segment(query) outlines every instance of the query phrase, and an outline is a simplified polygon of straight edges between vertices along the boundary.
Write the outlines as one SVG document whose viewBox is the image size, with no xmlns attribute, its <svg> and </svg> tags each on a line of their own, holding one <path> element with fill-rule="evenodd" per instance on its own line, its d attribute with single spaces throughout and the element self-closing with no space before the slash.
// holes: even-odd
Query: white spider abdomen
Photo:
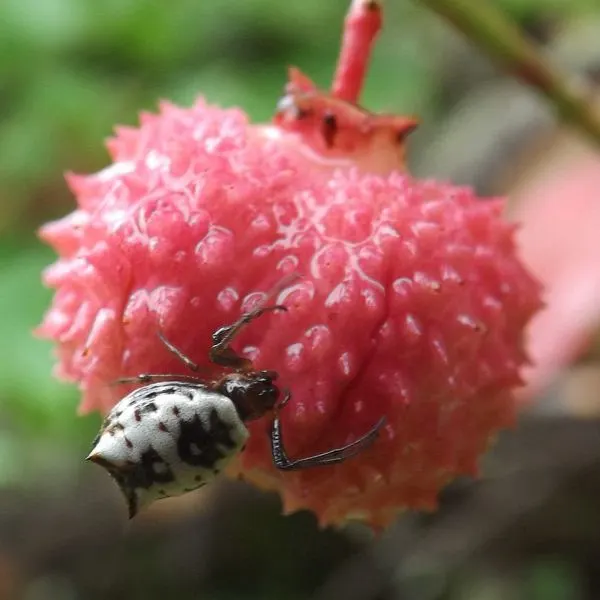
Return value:
<svg viewBox="0 0 600 600">
<path fill-rule="evenodd" d="M 122 399 L 107 416 L 88 458 L 106 468 L 116 481 L 128 501 L 130 517 L 134 516 L 141 507 L 157 499 L 179 495 L 201 487 L 213 479 L 243 447 L 249 434 L 230 399 L 200 384 L 168 382 L 151 384 L 137 389 Z"/>
</svg>

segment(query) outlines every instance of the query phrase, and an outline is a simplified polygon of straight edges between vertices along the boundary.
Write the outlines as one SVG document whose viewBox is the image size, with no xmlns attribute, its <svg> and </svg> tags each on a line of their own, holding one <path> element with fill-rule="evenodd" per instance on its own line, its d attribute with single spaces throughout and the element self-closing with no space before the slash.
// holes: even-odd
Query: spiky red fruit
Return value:
<svg viewBox="0 0 600 600">
<path fill-rule="evenodd" d="M 145 372 L 185 372 L 156 338 L 159 328 L 178 347 L 199 362 L 207 355 L 212 330 L 235 319 L 287 273 L 298 272 L 303 278 L 278 297 L 290 312 L 265 316 L 246 330 L 236 345 L 260 367 L 279 371 L 281 384 L 294 393 L 281 418 L 291 456 L 313 454 L 356 439 L 384 415 L 388 421 L 374 447 L 340 466 L 282 474 L 273 468 L 264 420 L 251 425 L 251 440 L 237 467 L 245 478 L 280 491 L 287 511 L 310 507 L 323 523 L 339 523 L 352 516 L 380 526 L 405 507 L 432 508 L 440 488 L 458 474 L 473 474 L 491 435 L 514 420 L 513 388 L 520 383 L 519 368 L 525 361 L 522 345 L 523 328 L 540 305 L 539 290 L 516 256 L 512 226 L 501 220 L 501 201 L 479 201 L 469 189 L 415 179 L 390 166 L 405 121 L 371 116 L 338 99 L 333 102 L 307 88 L 310 111 L 295 116 L 317 123 L 306 131 L 280 115 L 274 127 L 252 127 L 242 112 L 211 107 L 200 100 L 190 110 L 163 104 L 159 115 L 143 115 L 140 129 L 121 129 L 108 146 L 115 164 L 94 176 L 69 178 L 80 208 L 63 220 L 44 226 L 42 236 L 59 252 L 60 260 L 46 272 L 45 281 L 58 290 L 40 332 L 58 342 L 60 376 L 79 382 L 84 392 L 83 410 L 108 410 L 124 392 L 107 384 L 118 377 Z M 316 147 L 323 122 L 318 107 L 334 105 L 335 124 L 349 124 L 340 137 L 353 160 L 341 161 L 336 144 Z M 364 172 L 365 162 L 379 148 L 388 164 L 387 175 Z"/>
</svg>

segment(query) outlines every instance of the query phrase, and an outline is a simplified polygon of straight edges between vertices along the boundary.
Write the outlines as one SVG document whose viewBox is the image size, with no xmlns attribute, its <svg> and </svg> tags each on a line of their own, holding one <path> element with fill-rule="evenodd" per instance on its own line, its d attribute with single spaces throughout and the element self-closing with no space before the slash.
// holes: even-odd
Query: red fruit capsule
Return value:
<svg viewBox="0 0 600 600">
<path fill-rule="evenodd" d="M 200 99 L 189 109 L 163 104 L 158 115 L 142 115 L 140 128 L 121 128 L 109 143 L 113 164 L 97 174 L 68 178 L 79 207 L 70 216 L 42 227 L 41 236 L 57 250 L 60 259 L 45 272 L 45 281 L 57 291 L 39 332 L 57 342 L 59 376 L 78 382 L 83 392 L 82 410 L 109 411 L 124 391 L 107 385 L 117 378 L 145 373 L 186 373 L 185 366 L 159 343 L 158 330 L 191 359 L 206 365 L 212 332 L 256 306 L 281 278 L 293 272 L 302 277 L 275 298 L 288 312 L 264 315 L 260 326 L 245 329 L 234 344 L 236 350 L 258 368 L 277 372 L 279 384 L 293 395 L 280 417 L 289 456 L 309 456 L 350 443 L 384 417 L 385 423 L 373 445 L 341 464 L 283 473 L 272 462 L 268 417 L 248 424 L 250 440 L 231 472 L 281 494 L 286 512 L 307 508 L 315 512 L 322 524 L 341 523 L 353 517 L 381 527 L 406 508 L 434 508 L 438 491 L 458 474 L 476 474 L 478 458 L 498 430 L 513 424 L 515 416 L 514 388 L 521 384 L 519 373 L 526 360 L 523 344 L 524 328 L 540 306 L 540 288 L 521 263 L 514 240 L 514 226 L 502 219 L 502 200 L 477 198 L 470 189 L 439 182 L 415 180 L 404 171 L 404 138 L 417 124 L 410 118 L 374 115 L 354 104 L 358 87 L 343 79 L 363 76 L 360 61 L 351 68 L 340 67 L 333 94 L 320 92 L 296 70 L 271 125 L 251 125 L 243 112 L 210 106 Z M 354 37 L 350 47 L 362 48 L 378 28 L 367 25 L 381 14 L 378 2 L 354 2 L 347 24 Z M 346 45 L 342 62 L 356 60 Z"/>
</svg>

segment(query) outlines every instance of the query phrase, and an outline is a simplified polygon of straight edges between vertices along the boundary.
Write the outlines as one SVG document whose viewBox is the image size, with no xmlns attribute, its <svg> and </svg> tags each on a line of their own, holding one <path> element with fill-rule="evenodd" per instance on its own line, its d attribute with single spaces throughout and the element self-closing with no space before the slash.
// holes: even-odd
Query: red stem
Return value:
<svg viewBox="0 0 600 600">
<path fill-rule="evenodd" d="M 359 97 L 366 73 L 372 46 L 382 25 L 382 10 L 381 3 L 377 0 L 353 0 L 345 20 L 341 49 L 337 67 L 332 86 L 332 95 L 343 100 L 356 103 Z"/>
</svg>

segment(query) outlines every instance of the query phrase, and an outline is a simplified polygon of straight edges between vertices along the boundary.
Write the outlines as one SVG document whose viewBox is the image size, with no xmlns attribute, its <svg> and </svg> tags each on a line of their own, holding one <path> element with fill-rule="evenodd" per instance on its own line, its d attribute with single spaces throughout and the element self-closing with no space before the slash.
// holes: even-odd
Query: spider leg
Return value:
<svg viewBox="0 0 600 600">
<path fill-rule="evenodd" d="M 136 376 L 119 378 L 110 383 L 111 386 L 132 383 L 151 383 L 155 381 L 165 380 L 178 381 L 200 382 L 202 381 L 199 377 L 179 374 L 140 374 Z"/>
<path fill-rule="evenodd" d="M 166 338 L 164 334 L 160 331 L 158 331 L 157 334 L 159 338 L 166 348 L 188 367 L 191 370 L 197 372 L 200 368 L 198 364 L 193 361 L 187 356 L 179 349 Z"/>
<path fill-rule="evenodd" d="M 210 360 L 217 365 L 242 370 L 252 369 L 252 364 L 250 360 L 239 355 L 230 346 L 231 343 L 244 327 L 267 312 L 274 311 L 287 311 L 287 307 L 280 305 L 267 306 L 260 307 L 250 312 L 244 314 L 233 324 L 224 326 L 215 331 L 213 335 L 213 346 L 210 348 L 209 355 Z"/>
<path fill-rule="evenodd" d="M 281 470 L 296 470 L 334 464 L 338 464 L 355 456 L 370 446 L 378 436 L 381 428 L 385 422 L 384 416 L 365 434 L 356 440 L 343 446 L 315 455 L 303 458 L 293 460 L 289 459 L 285 451 L 282 436 L 281 425 L 278 415 L 273 420 L 271 431 L 271 447 L 273 462 L 276 467 Z M 287 395 L 284 402 L 290 399 Z"/>
<path fill-rule="evenodd" d="M 277 412 L 279 411 L 288 403 L 291 398 L 291 394 L 290 390 L 286 389 L 285 389 L 283 393 L 283 397 L 281 401 L 276 404 L 275 409 Z"/>
<path fill-rule="evenodd" d="M 243 328 L 262 315 L 266 312 L 275 311 L 288 311 L 285 306 L 275 304 L 268 305 L 272 298 L 301 276 L 297 273 L 293 273 L 284 277 L 270 290 L 262 303 L 255 309 L 247 313 L 242 314 L 240 318 L 232 324 L 223 326 L 215 331 L 212 336 L 213 344 L 209 352 L 209 359 L 217 365 L 243 371 L 252 369 L 252 363 L 249 359 L 242 357 L 231 348 L 230 345 Z"/>
<path fill-rule="evenodd" d="M 201 378 L 197 376 L 164 373 L 156 374 L 143 373 L 135 376 L 118 378 L 109 384 L 112 386 L 131 383 L 142 383 L 147 384 L 155 381 L 166 380 L 179 381 L 202 382 Z M 197 372 L 201 370 L 201 367 L 187 356 L 166 338 L 166 337 L 161 331 L 157 331 L 157 335 L 164 346 L 191 370 Z"/>
</svg>

